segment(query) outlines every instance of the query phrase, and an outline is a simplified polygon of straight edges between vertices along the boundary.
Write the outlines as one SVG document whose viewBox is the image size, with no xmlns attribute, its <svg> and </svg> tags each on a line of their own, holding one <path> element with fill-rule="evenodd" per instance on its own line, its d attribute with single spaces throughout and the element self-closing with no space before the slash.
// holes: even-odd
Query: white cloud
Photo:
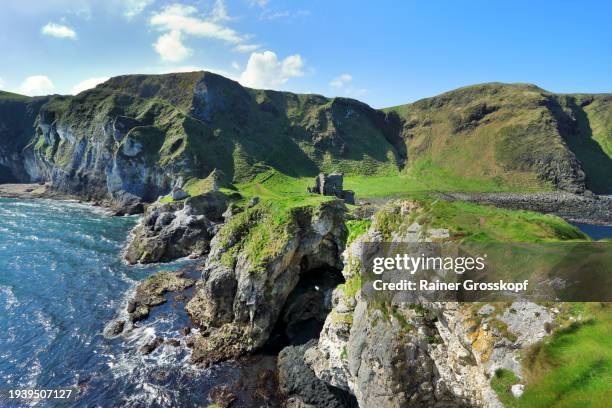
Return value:
<svg viewBox="0 0 612 408">
<path fill-rule="evenodd" d="M 351 81 L 353 79 L 351 75 L 345 73 L 335 78 L 329 83 L 331 87 L 338 88 L 342 88 L 346 83 Z"/>
<path fill-rule="evenodd" d="M 34 75 L 26 78 L 17 90 L 18 93 L 30 96 L 43 95 L 52 93 L 55 88 L 53 83 L 47 76 L 41 75 Z"/>
<path fill-rule="evenodd" d="M 93 88 L 99 84 L 107 81 L 110 77 L 93 77 L 80 82 L 74 86 L 73 86 L 71 90 L 71 94 L 75 95 L 83 91 Z"/>
<path fill-rule="evenodd" d="M 211 16 L 213 21 L 218 22 L 227 21 L 231 19 L 228 14 L 223 0 L 216 0 L 214 4 L 212 12 L 212 16 Z"/>
<path fill-rule="evenodd" d="M 191 37 L 197 37 L 217 40 L 232 46 L 233 51 L 247 53 L 251 53 L 262 47 L 258 44 L 247 43 L 252 36 L 243 34 L 227 26 L 226 22 L 233 19 L 228 13 L 223 0 L 216 0 L 210 12 L 204 15 L 199 13 L 196 7 L 177 3 L 166 6 L 151 16 L 149 24 L 163 33 L 154 45 L 157 52 L 161 55 L 163 60 L 170 61 L 179 61 L 191 55 L 191 49 L 184 45 L 184 41 Z M 163 44 L 171 44 L 178 48 L 174 52 L 167 48 L 163 54 L 160 49 Z"/>
<path fill-rule="evenodd" d="M 233 48 L 233 50 L 238 52 L 247 53 L 253 52 L 262 47 L 258 44 L 239 44 Z"/>
<path fill-rule="evenodd" d="M 283 19 L 288 20 L 293 19 L 310 16 L 311 12 L 308 10 L 302 10 L 292 11 L 286 10 L 276 11 L 272 11 L 268 9 L 264 9 L 266 10 L 262 11 L 259 17 L 260 20 L 272 20 Z"/>
<path fill-rule="evenodd" d="M 150 20 L 150 24 L 157 27 L 163 31 L 176 31 L 190 35 L 221 40 L 229 43 L 236 44 L 240 43 L 245 39 L 239 33 L 232 29 L 217 23 L 212 18 L 208 20 L 194 16 L 197 12 L 196 7 L 178 4 L 174 4 L 164 8 L 161 12 L 154 14 Z"/>
<path fill-rule="evenodd" d="M 238 62 L 234 61 L 231 64 L 232 68 L 237 71 L 239 71 L 241 68 L 240 64 Z M 2 83 L 0 78 L 0 84 Z"/>
<path fill-rule="evenodd" d="M 63 38 L 76 39 L 77 36 L 74 30 L 64 25 L 63 25 L 50 22 L 44 26 L 43 26 L 41 30 L 42 34 L 52 36 L 58 38 Z"/>
<path fill-rule="evenodd" d="M 260 53 L 256 52 L 252 53 L 248 61 L 245 69 L 240 76 L 239 81 L 246 86 L 258 88 L 277 88 L 283 85 L 292 77 L 298 77 L 303 76 L 304 61 L 298 54 L 287 57 L 281 61 L 273 51 L 265 51 Z"/>
<path fill-rule="evenodd" d="M 124 15 L 127 19 L 131 19 L 140 14 L 150 5 L 156 0 L 123 0 L 122 4 L 124 9 Z"/>
<path fill-rule="evenodd" d="M 5 85 L 5 83 L 3 79 L 1 77 L 0 80 L 0 88 L 3 88 Z"/>
<path fill-rule="evenodd" d="M 161 36 L 160 36 L 154 44 L 154 48 L 164 61 L 175 62 L 181 61 L 183 60 L 192 54 L 192 50 L 182 44 L 181 32 L 177 30 L 173 30 Z"/>
</svg>

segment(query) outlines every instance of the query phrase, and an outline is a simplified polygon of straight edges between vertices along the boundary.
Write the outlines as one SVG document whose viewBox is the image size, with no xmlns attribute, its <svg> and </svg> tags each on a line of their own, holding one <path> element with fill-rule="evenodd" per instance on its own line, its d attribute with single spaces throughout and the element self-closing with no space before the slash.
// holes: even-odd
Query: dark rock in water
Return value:
<svg viewBox="0 0 612 408">
<path fill-rule="evenodd" d="M 133 322 L 137 322 L 146 319 L 149 315 L 150 310 L 148 306 L 142 305 L 138 305 L 135 309 L 130 315 L 130 320 Z"/>
<path fill-rule="evenodd" d="M 198 258 L 208 250 L 209 242 L 215 231 L 215 226 L 222 221 L 224 212 L 227 207 L 228 198 L 222 193 L 213 191 L 194 197 L 187 198 L 184 202 L 162 203 L 156 203 L 148 207 L 141 222 L 133 231 L 132 238 L 127 247 L 124 256 L 129 263 L 147 263 L 172 260 L 178 258 L 191 255 Z"/>
<path fill-rule="evenodd" d="M 355 195 L 353 191 L 349 190 L 343 190 L 343 174 L 339 173 L 334 173 L 330 174 L 320 173 L 315 180 L 315 187 L 307 187 L 307 192 L 317 194 L 328 196 L 334 196 L 344 200 L 347 204 L 355 204 Z"/>
<path fill-rule="evenodd" d="M 181 333 L 185 336 L 189 335 L 191 332 L 191 328 L 189 327 L 183 327 L 185 328 L 181 329 Z"/>
<path fill-rule="evenodd" d="M 140 350 L 143 355 L 148 355 L 150 354 L 158 347 L 164 342 L 164 339 L 160 337 L 156 337 L 155 339 L 148 343 L 143 346 L 142 346 L 141 350 Z"/>
<path fill-rule="evenodd" d="M 180 341 L 176 339 L 168 339 L 167 341 L 166 339 L 166 344 L 167 344 L 173 347 L 179 347 L 180 345 Z"/>
<path fill-rule="evenodd" d="M 300 346 L 291 346 L 283 349 L 278 356 L 278 369 L 279 387 L 281 391 L 288 399 L 289 406 L 294 407 L 301 407 L 308 406 L 333 408 L 350 407 L 358 407 L 355 398 L 346 392 L 328 385 L 317 377 L 312 369 L 305 364 L 304 359 L 304 354 L 309 348 L 313 347 L 317 344 L 317 340 L 312 340 L 305 344 Z"/>
<path fill-rule="evenodd" d="M 112 322 L 106 327 L 105 332 L 107 335 L 112 336 L 112 337 L 117 336 L 123 332 L 125 325 L 125 321 L 123 320 L 117 320 Z"/>
<path fill-rule="evenodd" d="M 225 386 L 219 386 L 214 388 L 210 391 L 209 396 L 214 402 L 218 408 L 228 408 L 234 405 L 234 403 L 238 398 L 234 392 L 231 391 L 229 387 Z"/>
<path fill-rule="evenodd" d="M 144 206 L 141 198 L 135 195 L 125 192 L 121 192 L 117 193 L 112 201 L 111 205 L 115 212 L 115 215 L 121 216 L 126 215 L 141 214 L 144 210 Z"/>
<path fill-rule="evenodd" d="M 168 371 L 162 370 L 158 370 L 153 373 L 153 377 L 156 378 L 154 379 L 161 382 L 167 380 L 169 376 L 169 375 Z"/>
<path fill-rule="evenodd" d="M 181 291 L 196 284 L 194 280 L 183 277 L 181 272 L 168 272 L 162 271 L 150 276 L 141 282 L 137 287 L 134 299 L 128 303 L 128 313 L 130 313 L 130 319 L 134 322 L 148 318 L 150 307 L 159 305 L 167 302 L 164 296 L 165 292 Z"/>
</svg>

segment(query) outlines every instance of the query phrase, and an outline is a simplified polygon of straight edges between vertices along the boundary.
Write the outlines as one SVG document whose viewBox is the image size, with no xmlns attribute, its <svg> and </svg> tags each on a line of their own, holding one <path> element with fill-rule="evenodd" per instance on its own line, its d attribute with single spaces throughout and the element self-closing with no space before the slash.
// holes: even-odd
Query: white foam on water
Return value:
<svg viewBox="0 0 612 408">
<path fill-rule="evenodd" d="M 16 308 L 20 306 L 20 304 L 13 291 L 12 287 L 4 285 L 0 285 L 0 296 L 4 298 L 4 302 L 2 302 L 6 311 Z"/>
</svg>

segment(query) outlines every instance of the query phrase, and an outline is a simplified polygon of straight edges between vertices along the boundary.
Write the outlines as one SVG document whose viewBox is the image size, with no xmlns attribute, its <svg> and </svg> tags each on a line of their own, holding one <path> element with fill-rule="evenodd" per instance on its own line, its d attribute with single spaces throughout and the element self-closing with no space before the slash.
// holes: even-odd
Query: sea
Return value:
<svg viewBox="0 0 612 408">
<path fill-rule="evenodd" d="M 115 217 L 101 208 L 78 203 L 47 200 L 20 200 L 0 198 L 0 407 L 17 407 L 29 406 L 46 407 L 175 407 L 208 406 L 213 403 L 210 394 L 214 387 L 232 384 L 253 373 L 253 365 L 274 365 L 274 361 L 258 361 L 247 364 L 231 362 L 208 368 L 197 368 L 188 362 L 190 355 L 181 330 L 191 325 L 184 309 L 184 297 L 169 294 L 165 305 L 153 309 L 150 318 L 118 337 L 106 337 L 103 330 L 110 320 L 125 317 L 127 303 L 138 281 L 159 270 L 183 270 L 188 276 L 197 277 L 194 261 L 186 260 L 149 266 L 129 266 L 122 260 L 121 251 L 138 216 Z M 9 391 L 22 390 L 61 390 L 71 390 L 69 399 L 10 399 Z M 180 347 L 165 343 L 148 355 L 142 355 L 140 348 L 157 337 L 179 340 Z"/>
</svg>

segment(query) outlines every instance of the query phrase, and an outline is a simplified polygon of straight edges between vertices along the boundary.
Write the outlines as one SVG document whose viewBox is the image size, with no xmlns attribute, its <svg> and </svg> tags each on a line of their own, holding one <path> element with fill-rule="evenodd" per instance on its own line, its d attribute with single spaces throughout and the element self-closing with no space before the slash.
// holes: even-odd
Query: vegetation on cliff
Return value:
<svg viewBox="0 0 612 408">
<path fill-rule="evenodd" d="M 502 190 L 508 186 L 518 190 L 559 188 L 579 192 L 586 176 L 586 188 L 599 193 L 612 191 L 612 131 L 612 95 L 554 94 L 532 85 L 491 83 L 462 88 L 441 95 L 385 110 L 396 113 L 403 119 L 401 134 L 407 145 L 408 158 L 407 173 L 415 178 L 441 179 L 463 180 L 467 188 L 478 186 L 482 190 Z"/>
</svg>

